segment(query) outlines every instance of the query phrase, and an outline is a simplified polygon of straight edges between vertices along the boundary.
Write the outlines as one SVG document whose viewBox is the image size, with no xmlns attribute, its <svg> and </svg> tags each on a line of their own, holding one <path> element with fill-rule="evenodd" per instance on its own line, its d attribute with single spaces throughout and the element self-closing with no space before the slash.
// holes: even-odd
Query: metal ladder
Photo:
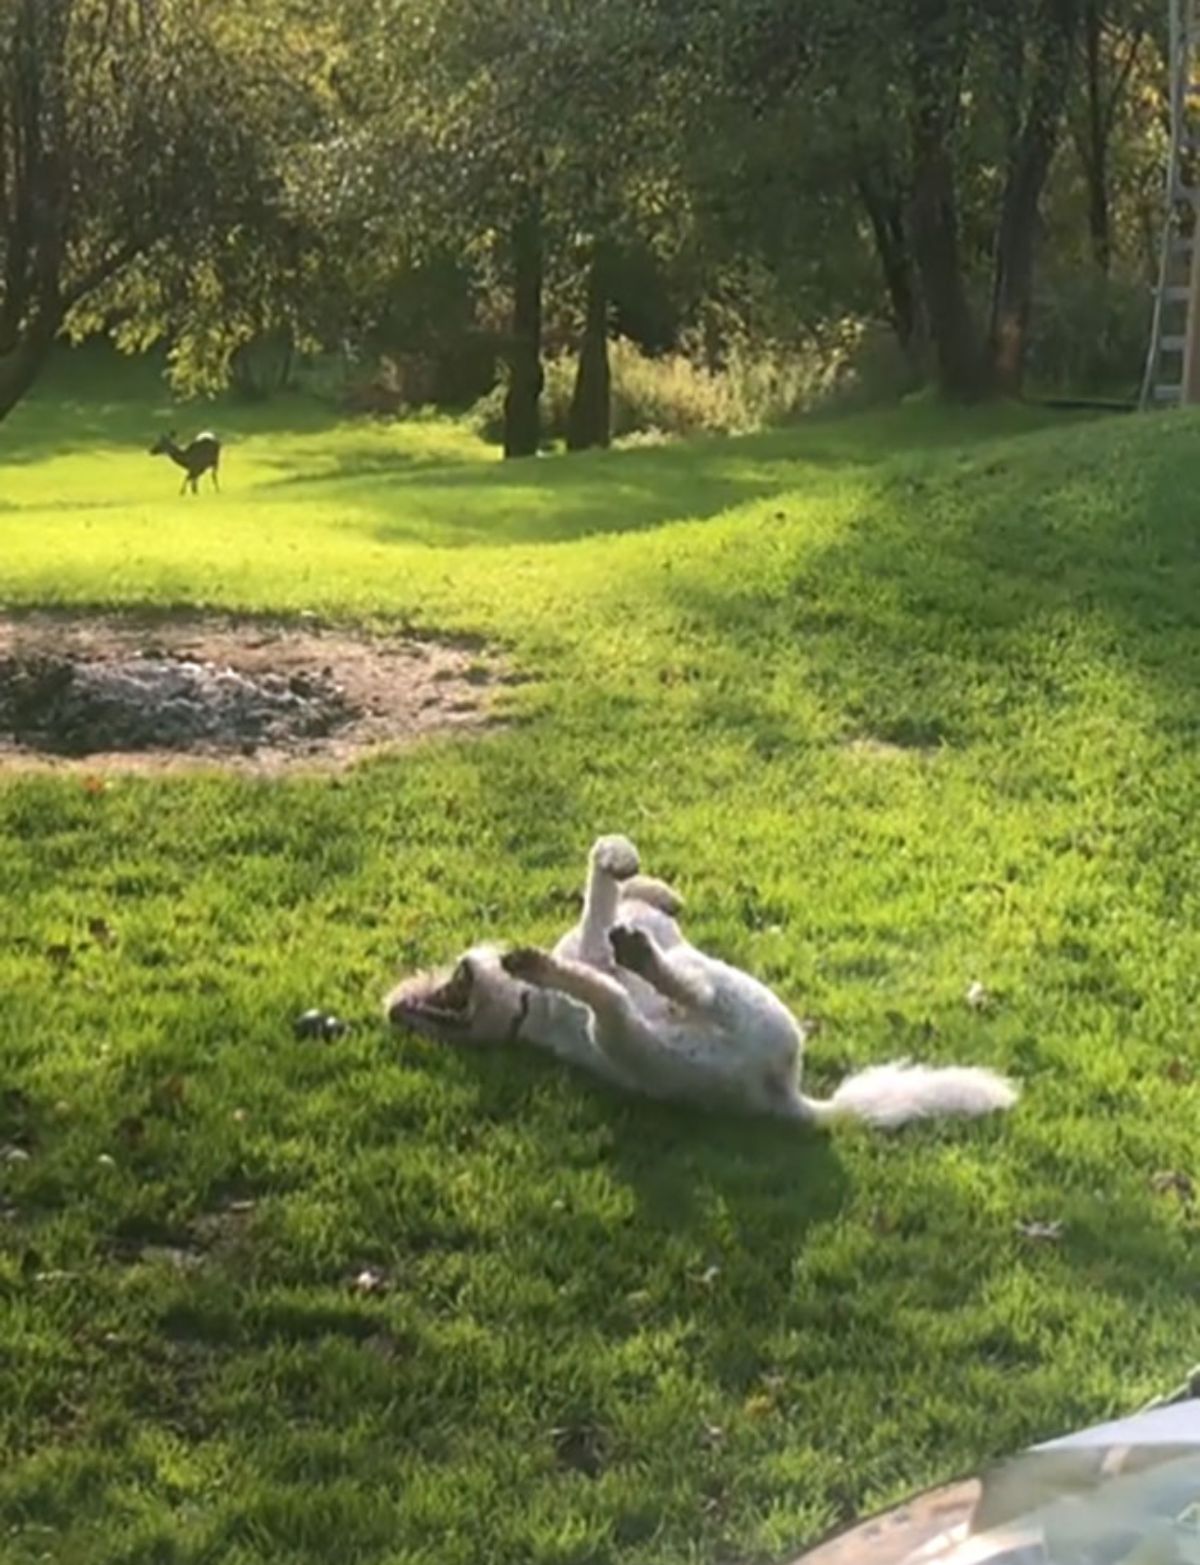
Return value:
<svg viewBox="0 0 1200 1565">
<path fill-rule="evenodd" d="M 1200 403 L 1200 189 L 1200 0 L 1169 0 L 1170 97 L 1171 128 L 1166 187 L 1166 212 L 1161 245 L 1158 281 L 1155 289 L 1150 340 L 1138 406 Z"/>
</svg>

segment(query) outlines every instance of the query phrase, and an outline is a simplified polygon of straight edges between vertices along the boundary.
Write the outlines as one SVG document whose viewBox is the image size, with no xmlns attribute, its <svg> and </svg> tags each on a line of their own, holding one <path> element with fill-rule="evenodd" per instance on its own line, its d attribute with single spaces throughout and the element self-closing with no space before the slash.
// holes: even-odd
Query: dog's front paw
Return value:
<svg viewBox="0 0 1200 1565">
<path fill-rule="evenodd" d="M 639 867 L 639 856 L 636 848 L 629 839 L 621 835 L 607 835 L 596 840 L 591 852 L 591 860 L 596 869 L 619 881 L 626 880 L 637 874 Z"/>
<path fill-rule="evenodd" d="M 544 982 L 552 966 L 552 959 L 547 952 L 535 947 L 519 947 L 505 953 L 500 959 L 501 968 L 510 976 L 520 981 L 533 984 Z"/>
<path fill-rule="evenodd" d="M 644 931 L 629 925 L 616 925 L 609 930 L 609 941 L 618 965 L 637 974 L 644 974 L 653 963 L 653 951 L 650 940 Z"/>
</svg>

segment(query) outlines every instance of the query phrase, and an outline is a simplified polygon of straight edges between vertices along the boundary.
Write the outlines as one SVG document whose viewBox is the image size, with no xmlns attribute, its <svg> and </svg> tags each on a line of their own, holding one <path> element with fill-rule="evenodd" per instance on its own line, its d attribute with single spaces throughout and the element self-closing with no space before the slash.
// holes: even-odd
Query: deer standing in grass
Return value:
<svg viewBox="0 0 1200 1565">
<path fill-rule="evenodd" d="M 167 454 L 177 465 L 185 469 L 185 477 L 180 491 L 181 495 L 190 487 L 193 494 L 198 494 L 198 481 L 206 471 L 211 471 L 214 489 L 219 491 L 218 472 L 221 445 L 216 435 L 210 432 L 199 433 L 186 447 L 181 448 L 175 441 L 175 432 L 171 431 L 159 437 L 149 450 L 151 455 Z"/>
</svg>

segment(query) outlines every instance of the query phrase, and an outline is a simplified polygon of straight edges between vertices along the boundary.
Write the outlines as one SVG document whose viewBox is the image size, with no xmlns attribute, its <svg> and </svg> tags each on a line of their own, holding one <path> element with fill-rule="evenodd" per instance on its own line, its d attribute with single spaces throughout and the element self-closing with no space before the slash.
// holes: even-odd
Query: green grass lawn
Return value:
<svg viewBox="0 0 1200 1565">
<path fill-rule="evenodd" d="M 1155 1173 L 1199 1173 L 1200 794 L 1200 422 L 1189 416 L 1050 422 L 1022 412 L 952 415 L 926 405 L 746 439 L 503 466 L 456 423 L 340 424 L 302 402 L 174 414 L 182 433 L 214 421 L 228 439 L 221 496 L 177 498 L 178 471 L 144 453 L 169 416 L 153 381 L 67 368 L 0 429 L 0 600 L 11 605 L 216 606 L 481 632 L 534 680 L 507 693 L 513 724 L 482 741 L 439 741 L 332 779 L 117 779 L 98 792 L 74 777 L 0 780 L 0 1142 L 30 1155 L 0 1164 L 0 1560 L 134 1565 L 474 1565 L 753 1560 L 782 1554 L 852 1513 L 1153 1394 L 1200 1355 L 1195 1220 Z M 1013 1116 L 981 1125 L 822 1136 L 625 1100 L 538 1057 L 451 1051 L 387 1035 L 377 1005 L 395 970 L 450 955 L 481 934 L 548 940 L 573 919 L 586 847 L 599 830 L 624 830 L 689 899 L 689 931 L 820 1019 L 807 1080 L 824 1093 L 851 1067 L 899 1055 L 1000 1066 L 1026 1084 Z M 360 1024 L 344 1043 L 295 1043 L 289 1019 L 309 1004 L 334 1007 Z M 1061 1243 L 1033 1244 L 1014 1225 L 1061 1219 Z M 386 1273 L 388 1290 L 360 1295 L 347 1281 L 367 1265 Z M 983 1014 L 963 1002 L 975 978 L 996 996 Z"/>
</svg>

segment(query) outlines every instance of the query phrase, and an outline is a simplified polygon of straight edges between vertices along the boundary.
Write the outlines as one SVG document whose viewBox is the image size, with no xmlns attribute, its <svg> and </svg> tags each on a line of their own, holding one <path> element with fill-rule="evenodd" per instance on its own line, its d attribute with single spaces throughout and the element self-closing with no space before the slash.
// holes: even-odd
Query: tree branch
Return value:
<svg viewBox="0 0 1200 1565">
<path fill-rule="evenodd" d="M 90 293 L 109 280 L 139 255 L 146 246 L 141 237 L 127 241 L 88 269 L 67 289 L 60 295 L 64 316 Z"/>
</svg>

